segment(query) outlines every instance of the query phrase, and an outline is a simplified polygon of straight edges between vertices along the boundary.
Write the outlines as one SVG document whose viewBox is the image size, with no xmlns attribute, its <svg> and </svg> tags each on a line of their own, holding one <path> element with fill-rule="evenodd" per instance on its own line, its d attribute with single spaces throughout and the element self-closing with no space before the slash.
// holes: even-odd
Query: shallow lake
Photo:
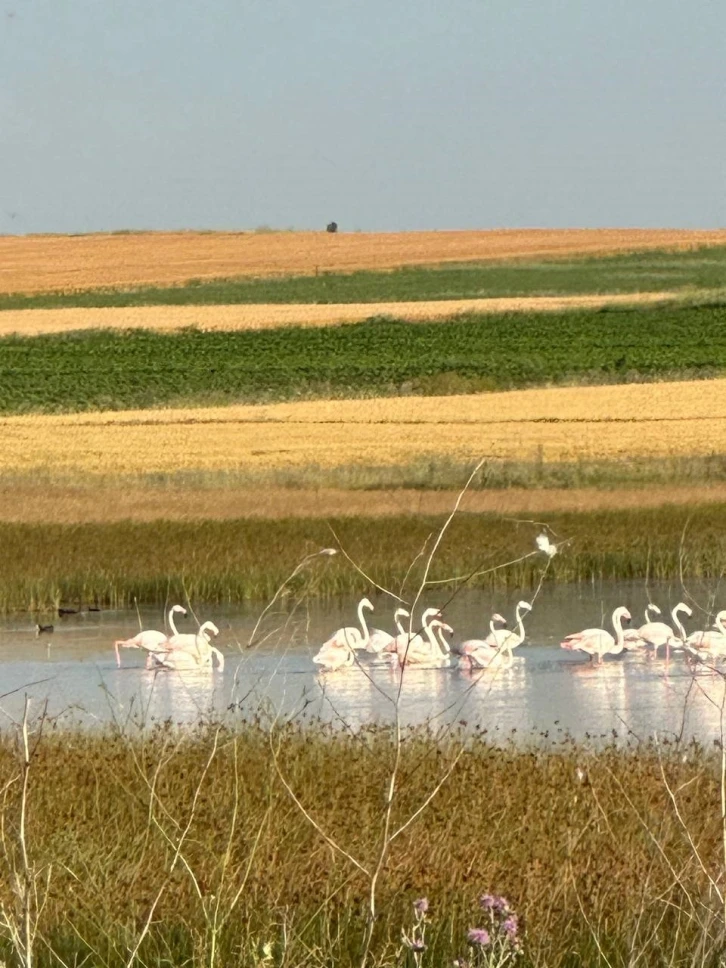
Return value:
<svg viewBox="0 0 726 968">
<path fill-rule="evenodd" d="M 675 585 L 635 582 L 544 586 L 525 622 L 528 641 L 517 650 L 513 668 L 473 675 L 455 669 L 391 671 L 386 665 L 369 664 L 321 675 L 311 661 L 321 642 L 342 624 L 355 624 L 357 600 L 292 607 L 288 604 L 266 614 L 249 646 L 261 608 L 200 607 L 198 620 L 213 620 L 221 630 L 216 643 L 226 656 L 225 670 L 194 673 L 144 670 L 145 653 L 122 649 L 122 668 L 116 668 L 113 640 L 134 635 L 139 627 L 165 629 L 163 610 L 86 612 L 52 619 L 54 632 L 36 637 L 33 615 L 14 615 L 0 622 L 0 706 L 5 726 L 19 719 L 27 694 L 35 715 L 47 704 L 47 714 L 62 724 L 102 725 L 111 721 L 139 725 L 168 720 L 179 725 L 209 719 L 278 718 L 302 720 L 318 718 L 351 728 L 394 719 L 398 694 L 400 719 L 406 724 L 430 723 L 435 729 L 457 721 L 486 730 L 491 738 L 557 740 L 568 733 L 577 739 L 675 737 L 711 742 L 720 736 L 724 679 L 703 668 L 694 672 L 681 656 L 652 658 L 639 654 L 608 658 L 601 667 L 592 666 L 588 656 L 559 649 L 562 636 L 592 625 L 610 628 L 610 614 L 617 605 L 628 605 L 637 628 L 649 598 L 666 612 L 687 593 Z M 446 620 L 455 628 L 454 643 L 487 634 L 490 614 L 499 610 L 511 620 L 521 593 L 464 591 L 449 602 L 449 593 L 425 596 L 420 606 L 444 606 Z M 708 627 L 714 608 L 726 603 L 726 587 L 689 585 L 695 615 L 686 630 Z M 370 624 L 391 630 L 394 601 L 378 594 Z M 178 620 L 179 631 L 195 631 L 191 616 Z"/>
</svg>

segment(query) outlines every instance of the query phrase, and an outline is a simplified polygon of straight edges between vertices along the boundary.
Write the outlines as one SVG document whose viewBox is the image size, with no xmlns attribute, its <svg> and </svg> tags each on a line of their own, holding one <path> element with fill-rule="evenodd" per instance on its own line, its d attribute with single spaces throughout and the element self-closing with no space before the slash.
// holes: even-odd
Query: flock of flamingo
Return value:
<svg viewBox="0 0 726 968">
<path fill-rule="evenodd" d="M 178 633 L 174 617 L 176 613 L 186 616 L 187 612 L 182 605 L 173 605 L 168 614 L 168 619 L 171 635 L 155 630 L 142 630 L 135 636 L 128 639 L 115 641 L 114 646 L 117 664 L 120 668 L 120 648 L 130 648 L 139 649 L 146 652 L 146 669 L 153 668 L 184 671 L 204 669 L 212 669 L 214 658 L 220 671 L 224 668 L 224 657 L 220 650 L 211 645 L 211 637 L 220 634 L 217 626 L 212 622 L 206 622 L 201 625 L 197 633 Z"/>
<path fill-rule="evenodd" d="M 452 648 L 445 636 L 454 630 L 443 620 L 441 611 L 430 607 L 422 613 L 420 630 L 404 629 L 401 618 L 410 618 L 409 612 L 399 607 L 394 614 L 398 634 L 368 628 L 363 610 L 373 610 L 373 604 L 365 597 L 358 605 L 359 628 L 352 626 L 339 629 L 326 641 L 312 660 L 326 672 L 352 667 L 362 656 L 385 661 L 393 667 L 444 668 L 455 665 L 466 671 L 490 668 L 509 668 L 514 660 L 513 651 L 526 640 L 523 617 L 533 608 L 529 602 L 521 601 L 517 604 L 514 629 L 506 628 L 507 622 L 498 612 L 491 616 L 489 634 L 483 639 L 469 639 Z M 687 634 L 680 618 L 681 614 L 692 617 L 692 609 L 681 601 L 671 611 L 673 626 L 653 618 L 662 613 L 657 605 L 648 604 L 645 610 L 645 623 L 636 629 L 623 630 L 623 622 L 631 621 L 630 612 L 623 606 L 616 608 L 611 616 L 615 636 L 601 628 L 588 628 L 565 637 L 560 645 L 563 649 L 587 653 L 593 662 L 601 664 L 606 655 L 615 656 L 640 650 L 649 650 L 652 655 L 664 647 L 668 659 L 672 650 L 682 650 L 689 656 L 704 661 L 726 656 L 726 610 L 718 612 L 713 628 Z"/>
<path fill-rule="evenodd" d="M 419 630 L 414 630 L 410 612 L 400 607 L 394 611 L 395 634 L 367 626 L 365 611 L 375 608 L 366 597 L 359 602 L 357 611 L 359 626 L 341 627 L 325 642 L 312 660 L 322 670 L 328 672 L 345 669 L 365 658 L 370 662 L 387 664 L 391 667 L 447 668 L 455 665 L 465 671 L 510 667 L 514 660 L 514 650 L 525 641 L 524 616 L 533 610 L 530 602 L 520 601 L 516 608 L 514 629 L 509 629 L 505 618 L 497 612 L 491 616 L 488 635 L 481 639 L 468 639 L 454 647 L 445 637 L 453 634 L 453 628 L 445 622 L 440 608 L 428 608 L 422 613 Z M 663 647 L 668 660 L 671 650 L 681 650 L 689 657 L 704 661 L 726 657 L 726 609 L 717 613 L 713 628 L 686 633 L 680 615 L 692 617 L 692 609 L 681 601 L 671 611 L 672 626 L 654 617 L 662 614 L 660 608 L 650 602 L 645 608 L 645 623 L 636 629 L 623 629 L 623 623 L 631 621 L 630 611 L 622 605 L 611 614 L 614 635 L 602 628 L 589 628 L 567 635 L 560 644 L 563 649 L 584 652 L 600 665 L 606 655 L 616 656 L 642 649 L 654 655 Z M 179 671 L 205 669 L 224 669 L 224 656 L 210 641 L 219 631 L 212 621 L 203 623 L 197 633 L 179 634 L 173 616 L 188 614 L 182 605 L 174 605 L 167 614 L 171 635 L 155 630 L 142 630 L 134 637 L 114 642 L 117 665 L 121 665 L 120 648 L 134 648 L 147 652 L 146 667 Z M 552 559 L 558 549 L 543 533 L 536 538 L 537 549 Z"/>
</svg>

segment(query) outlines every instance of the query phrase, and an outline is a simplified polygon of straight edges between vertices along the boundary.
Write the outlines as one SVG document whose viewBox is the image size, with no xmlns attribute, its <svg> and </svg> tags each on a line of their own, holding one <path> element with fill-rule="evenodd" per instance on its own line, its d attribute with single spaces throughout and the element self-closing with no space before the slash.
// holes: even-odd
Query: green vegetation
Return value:
<svg viewBox="0 0 726 968">
<path fill-rule="evenodd" d="M 4 849 L 0 857 L 2 917 L 22 935 L 25 910 L 37 931 L 33 964 L 40 968 L 86 964 L 114 968 L 130 964 L 225 968 L 236 966 L 360 966 L 373 869 L 377 867 L 384 827 L 384 799 L 396 751 L 389 731 L 370 728 L 358 736 L 314 726 L 266 730 L 261 723 L 229 731 L 210 727 L 182 736 L 167 725 L 133 737 L 122 733 L 30 733 L 31 758 L 25 770 L 13 739 L 4 734 L 0 751 L 1 814 Z M 519 914 L 523 968 L 699 966 L 717 968 L 724 953 L 724 913 L 719 897 L 723 856 L 718 757 L 694 746 L 589 751 L 564 739 L 553 747 L 495 748 L 476 733 L 438 737 L 419 731 L 404 734 L 391 831 L 410 820 L 439 782 L 443 783 L 431 803 L 391 844 L 376 885 L 377 914 L 367 964 L 373 968 L 395 965 L 435 968 L 472 955 L 466 941 L 468 928 L 488 924 L 477 900 L 482 893 L 504 894 Z M 401 930 L 411 931 L 414 899 L 428 897 L 427 949 L 416 962 L 402 943 Z M 0 927 L 0 953 L 8 964 L 23 964 L 5 926 Z M 290 790 L 318 824 L 317 830 L 293 801 Z M 20 777 L 28 777 L 24 812 Z"/>
<path fill-rule="evenodd" d="M 289 328 L 261 331 L 203 333 L 192 329 L 170 335 L 141 330 L 124 332 L 88 331 L 62 335 L 5 338 L 0 343 L 0 412 L 141 408 L 171 404 L 203 404 L 400 393 L 449 394 L 573 381 L 617 382 L 678 376 L 714 376 L 726 369 L 726 304 L 702 306 L 678 306 L 555 313 L 472 316 L 425 324 L 383 319 L 321 329 Z"/>
<path fill-rule="evenodd" d="M 0 523 L 0 610 L 41 609 L 66 601 L 96 602 L 110 607 L 164 603 L 167 598 L 209 603 L 268 601 L 304 557 L 326 547 L 340 545 L 373 581 L 411 597 L 422 577 L 425 561 L 416 555 L 431 542 L 444 521 L 442 517 L 413 515 L 390 518 L 305 519 L 122 523 L 69 525 Z M 565 551 L 553 560 L 546 579 L 571 582 L 607 579 L 719 578 L 723 575 L 726 558 L 726 505 L 580 513 L 539 513 L 538 520 L 548 522 L 559 537 L 570 539 Z M 470 575 L 469 587 L 506 586 L 527 588 L 539 583 L 545 563 L 534 551 L 535 525 L 484 514 L 459 514 L 452 523 L 436 555 L 429 578 L 452 590 Z M 371 591 L 371 583 L 341 556 L 313 559 L 289 586 L 289 594 L 332 596 Z M 489 569 L 525 555 L 531 556 L 505 568 Z"/>
<path fill-rule="evenodd" d="M 726 286 L 726 247 L 709 247 L 685 252 L 657 251 L 592 258 L 573 257 L 555 260 L 477 263 L 431 267 L 408 267 L 387 272 L 361 271 L 349 274 L 325 273 L 321 275 L 258 279 L 247 277 L 217 280 L 197 280 L 181 286 L 161 287 L 141 287 L 129 290 L 105 289 L 32 295 L 13 294 L 0 296 L 0 310 L 63 307 L 117 307 L 143 305 L 178 305 L 278 303 L 350 303 L 392 301 L 416 301 L 528 295 L 569 295 L 589 293 L 635 293 L 645 291 L 720 289 Z"/>
</svg>

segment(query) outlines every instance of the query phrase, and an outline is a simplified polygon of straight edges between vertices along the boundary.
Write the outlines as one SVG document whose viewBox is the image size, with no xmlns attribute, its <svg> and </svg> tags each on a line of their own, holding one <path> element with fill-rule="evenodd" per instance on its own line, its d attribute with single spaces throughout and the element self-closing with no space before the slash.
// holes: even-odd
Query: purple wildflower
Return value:
<svg viewBox="0 0 726 968">
<path fill-rule="evenodd" d="M 510 942 L 517 942 L 518 926 L 518 919 L 516 914 L 511 914 L 501 923 L 501 928 Z"/>
<path fill-rule="evenodd" d="M 427 897 L 423 897 L 418 899 L 413 902 L 413 906 L 416 914 L 421 915 L 426 915 L 429 909 L 429 903 Z"/>
<path fill-rule="evenodd" d="M 480 897 L 480 905 L 483 910 L 500 913 L 509 913 L 509 902 L 505 897 L 485 894 Z"/>
<path fill-rule="evenodd" d="M 422 939 L 418 939 L 412 938 L 409 942 L 409 947 L 412 952 L 417 953 L 421 953 L 426 950 L 426 946 Z"/>
<path fill-rule="evenodd" d="M 473 928 L 468 931 L 468 940 L 470 944 L 485 947 L 489 945 L 490 941 L 490 936 L 488 930 L 481 928 Z"/>
</svg>

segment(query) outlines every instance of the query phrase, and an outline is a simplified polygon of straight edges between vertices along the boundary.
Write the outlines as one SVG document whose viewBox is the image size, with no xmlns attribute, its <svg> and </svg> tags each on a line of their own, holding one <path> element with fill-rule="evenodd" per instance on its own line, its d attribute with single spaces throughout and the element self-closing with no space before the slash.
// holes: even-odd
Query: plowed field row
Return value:
<svg viewBox="0 0 726 968">
<path fill-rule="evenodd" d="M 726 231 L 645 230 L 635 229 L 577 229 L 569 230 L 519 230 L 328 234 L 324 232 L 256 233 L 149 233 L 112 235 L 0 237 L 0 292 L 11 293 L 182 283 L 194 279 L 297 274 L 313 274 L 318 271 L 348 271 L 458 262 L 612 253 L 663 248 L 679 249 L 726 243 Z"/>
<path fill-rule="evenodd" d="M 132 329 L 137 328 L 170 331 L 196 326 L 206 331 L 229 331 L 271 329 L 292 325 L 319 327 L 362 321 L 375 316 L 387 316 L 414 321 L 427 321 L 467 313 L 540 312 L 584 308 L 596 309 L 606 305 L 648 304 L 677 299 L 678 293 L 654 292 L 634 294 L 555 297 L 536 297 L 349 304 L 303 305 L 259 304 L 224 306 L 150 306 L 115 308 L 83 308 L 8 310 L 0 313 L 0 336 L 15 334 L 29 336 L 92 329 Z"/>
<path fill-rule="evenodd" d="M 556 461 L 603 460 L 726 452 L 726 379 L 658 384 L 532 390 L 450 397 L 415 397 L 346 401 L 320 401 L 262 406 L 234 406 L 210 409 L 155 410 L 52 416 L 22 416 L 0 419 L 0 470 L 81 470 L 91 473 L 139 474 L 189 469 L 216 470 L 314 465 L 325 467 L 406 463 L 426 455 Z"/>
</svg>

